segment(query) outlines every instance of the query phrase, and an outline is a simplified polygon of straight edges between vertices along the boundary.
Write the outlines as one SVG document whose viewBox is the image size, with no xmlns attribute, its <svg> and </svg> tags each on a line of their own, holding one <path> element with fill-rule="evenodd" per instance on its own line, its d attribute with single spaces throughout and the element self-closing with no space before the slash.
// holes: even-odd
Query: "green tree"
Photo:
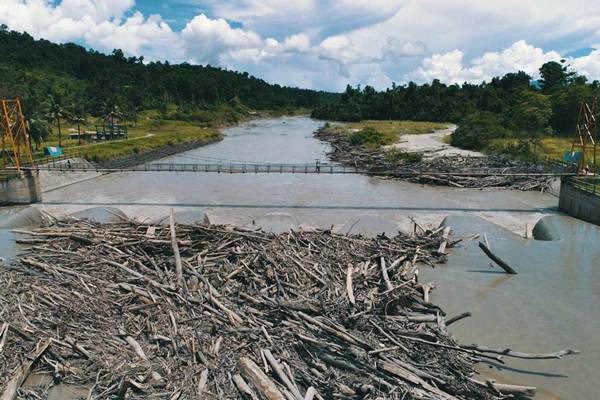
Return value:
<svg viewBox="0 0 600 400">
<path fill-rule="evenodd" d="M 48 95 L 46 100 L 43 105 L 45 111 L 45 115 L 47 119 L 50 124 L 56 123 L 58 130 L 58 138 L 59 146 L 62 146 L 62 138 L 61 119 L 67 117 L 68 113 L 61 103 L 60 98 L 50 95 Z"/>
<path fill-rule="evenodd" d="M 566 65 L 565 60 L 561 60 L 561 63 L 553 61 L 545 63 L 539 70 L 541 78 L 540 83 L 544 92 L 547 93 L 558 87 L 562 87 L 568 85 L 573 78 L 575 73 L 568 70 L 568 65 Z"/>
<path fill-rule="evenodd" d="M 552 113 L 552 105 L 550 99 L 546 95 L 530 90 L 526 90 L 521 92 L 519 100 L 515 107 L 512 118 L 512 122 L 518 131 L 529 136 L 541 136 L 547 130 Z"/>
<path fill-rule="evenodd" d="M 52 130 L 50 125 L 44 119 L 35 117 L 27 120 L 28 131 L 31 139 L 36 145 L 36 151 L 39 150 L 40 144 L 44 142 L 50 135 Z"/>
<path fill-rule="evenodd" d="M 569 135 L 573 134 L 582 102 L 586 101 L 590 101 L 595 94 L 593 88 L 588 85 L 573 84 L 569 86 L 563 87 L 555 90 L 550 97 L 552 105 L 552 111 L 551 124 L 553 129 L 561 135 Z"/>
<path fill-rule="evenodd" d="M 69 115 L 69 121 L 77 125 L 78 139 L 78 144 L 81 145 L 81 125 L 87 124 L 87 120 L 85 115 L 85 111 L 82 105 L 78 104 L 72 106 L 71 109 L 72 110 Z"/>
<path fill-rule="evenodd" d="M 500 123 L 496 115 L 489 112 L 476 112 L 465 117 L 461 124 L 452 136 L 452 145 L 463 148 L 473 150 L 482 150 L 494 139 L 502 138 L 506 137 L 508 132 Z"/>
</svg>

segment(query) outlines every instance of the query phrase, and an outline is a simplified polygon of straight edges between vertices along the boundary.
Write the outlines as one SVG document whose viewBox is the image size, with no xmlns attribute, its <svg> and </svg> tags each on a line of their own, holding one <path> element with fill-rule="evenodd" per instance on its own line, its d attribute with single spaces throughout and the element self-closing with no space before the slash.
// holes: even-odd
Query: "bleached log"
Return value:
<svg viewBox="0 0 600 400">
<path fill-rule="evenodd" d="M 383 280 L 384 280 L 387 292 L 388 291 L 392 291 L 394 288 L 389 278 L 388 272 L 387 271 L 385 259 L 384 257 L 380 257 L 380 266 Z"/>
<path fill-rule="evenodd" d="M 176 273 L 177 281 L 177 286 L 180 287 L 184 284 L 183 281 L 183 270 L 181 257 L 176 236 L 175 222 L 174 217 L 174 212 L 171 208 L 170 219 L 170 226 L 171 244 L 175 260 Z"/>
<path fill-rule="evenodd" d="M 353 267 L 350 263 L 347 268 L 346 281 L 346 286 L 349 302 L 353 305 L 355 304 L 355 300 L 353 288 Z"/>
<path fill-rule="evenodd" d="M 535 359 L 539 360 L 546 359 L 560 359 L 565 356 L 572 355 L 577 355 L 581 352 L 577 350 L 568 349 L 550 353 L 526 353 L 514 351 L 510 349 L 504 349 L 492 348 L 479 345 L 473 344 L 471 345 L 466 345 L 460 346 L 466 349 L 475 350 L 482 353 L 487 353 L 496 354 L 509 357 L 515 358 L 526 359 Z"/>
<path fill-rule="evenodd" d="M 255 362 L 246 357 L 241 357 L 239 360 L 239 366 L 241 370 L 259 392 L 268 400 L 286 400 L 284 396 L 274 383 L 260 368 Z"/>
<path fill-rule="evenodd" d="M 470 381 L 482 387 L 489 387 L 503 395 L 515 395 L 520 396 L 531 397 L 535 396 L 537 389 L 536 387 L 515 385 L 503 384 L 498 383 L 493 380 L 488 380 L 484 382 L 469 378 Z"/>
<path fill-rule="evenodd" d="M 299 390 L 286 374 L 279 363 L 268 349 L 263 349 L 263 353 L 265 357 L 279 378 L 291 392 L 297 400 L 303 400 L 303 397 Z"/>
<path fill-rule="evenodd" d="M 42 342 L 39 342 L 34 351 L 29 355 L 28 360 L 21 365 L 13 374 L 12 378 L 8 382 L 0 398 L 0 400 L 14 400 L 17 396 L 18 390 L 30 374 L 33 367 L 38 360 L 46 351 L 52 342 L 49 339 Z"/>
<path fill-rule="evenodd" d="M 143 360 L 147 362 L 148 358 L 143 350 L 141 346 L 133 337 L 129 336 L 128 335 L 125 339 L 126 342 L 131 346 L 138 357 Z"/>
</svg>

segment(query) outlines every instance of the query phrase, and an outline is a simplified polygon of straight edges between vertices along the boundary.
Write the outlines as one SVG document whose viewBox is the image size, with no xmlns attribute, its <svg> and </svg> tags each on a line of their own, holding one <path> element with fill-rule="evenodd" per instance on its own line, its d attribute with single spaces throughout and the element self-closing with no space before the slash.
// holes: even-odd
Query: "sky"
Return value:
<svg viewBox="0 0 600 400">
<path fill-rule="evenodd" d="M 0 22 L 17 31 L 26 31 L 35 37 L 62 43 L 73 42 L 108 53 L 119 47 L 129 56 L 144 56 L 145 61 L 162 61 L 207 64 L 250 73 L 271 83 L 340 92 L 347 85 L 371 85 L 378 89 L 412 81 L 423 83 L 436 79 L 448 83 L 481 82 L 506 73 L 522 70 L 536 78 L 538 69 L 544 62 L 565 59 L 575 70 L 593 80 L 600 79 L 600 0 L 340 0 L 0 0 Z"/>
</svg>

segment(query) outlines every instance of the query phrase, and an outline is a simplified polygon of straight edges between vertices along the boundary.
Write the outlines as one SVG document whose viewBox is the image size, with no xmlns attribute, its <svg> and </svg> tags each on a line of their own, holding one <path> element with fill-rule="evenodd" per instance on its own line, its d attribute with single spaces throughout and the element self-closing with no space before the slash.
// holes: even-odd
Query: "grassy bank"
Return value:
<svg viewBox="0 0 600 400">
<path fill-rule="evenodd" d="M 398 142 L 403 134 L 424 134 L 447 128 L 448 124 L 442 123 L 394 120 L 364 120 L 364 121 L 333 126 L 329 126 L 328 129 L 339 134 L 349 135 L 356 145 L 361 145 L 376 146 L 393 144 Z"/>
<path fill-rule="evenodd" d="M 141 112 L 136 122 L 128 122 L 128 138 L 110 141 L 87 142 L 69 138 L 69 134 L 77 133 L 77 125 L 63 121 L 61 125 L 62 131 L 62 146 L 65 154 L 78 154 L 90 161 L 101 162 L 132 155 L 176 144 L 203 141 L 209 141 L 221 138 L 222 134 L 219 129 L 237 124 L 254 118 L 289 115 L 305 115 L 310 111 L 302 109 L 263 110 L 251 111 L 243 107 L 222 106 L 209 110 L 197 110 L 184 113 L 173 107 L 165 111 L 149 110 Z M 41 148 L 47 146 L 57 146 L 59 142 L 58 137 L 58 130 L 55 124 L 49 138 L 36 153 L 36 157 L 44 157 Z M 101 124 L 96 118 L 88 118 L 87 123 L 79 126 L 82 132 L 90 131 L 95 133 L 96 123 Z"/>
<path fill-rule="evenodd" d="M 542 138 L 538 141 L 523 141 L 518 139 L 512 138 L 492 139 L 490 143 L 481 150 L 483 153 L 491 155 L 507 155 L 521 160 L 533 162 L 544 161 L 562 161 L 565 152 L 571 152 L 573 139 L 566 137 L 548 136 Z M 586 158 L 591 166 L 593 159 L 593 152 L 588 150 L 586 153 Z M 451 143 L 451 136 L 444 139 L 446 143 Z"/>
<path fill-rule="evenodd" d="M 553 137 L 544 137 L 540 139 L 539 143 L 531 144 L 528 149 L 522 154 L 523 158 L 536 158 L 542 160 L 554 160 L 558 161 L 562 160 L 565 152 L 571 152 L 573 139 L 565 137 Z M 509 154 L 514 153 L 518 156 L 520 155 L 518 151 L 513 151 L 513 149 L 518 149 L 520 145 L 519 140 L 507 138 L 509 139 L 500 139 L 494 140 L 486 147 L 485 152 L 492 153 L 500 153 Z M 588 160 L 592 160 L 593 154 L 590 150 L 586 152 Z"/>
</svg>

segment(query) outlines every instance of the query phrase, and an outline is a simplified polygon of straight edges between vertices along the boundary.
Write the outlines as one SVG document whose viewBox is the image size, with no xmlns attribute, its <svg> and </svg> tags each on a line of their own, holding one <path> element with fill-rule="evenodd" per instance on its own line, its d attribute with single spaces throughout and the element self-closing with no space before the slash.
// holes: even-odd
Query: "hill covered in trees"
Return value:
<svg viewBox="0 0 600 400">
<path fill-rule="evenodd" d="M 533 82 L 531 76 L 523 72 L 510 73 L 480 84 L 447 85 L 435 79 L 431 84 L 418 85 L 412 81 L 408 85 L 396 86 L 380 92 L 369 86 L 354 88 L 349 86 L 339 98 L 314 109 L 313 117 L 332 120 L 349 121 L 359 121 L 363 119 L 385 120 L 392 119 L 457 123 L 461 126 L 453 136 L 453 144 L 466 148 L 479 150 L 487 147 L 493 139 L 513 138 L 521 142 L 514 145 L 520 147 L 548 135 L 572 135 L 578 115 L 579 108 L 582 101 L 589 101 L 600 94 L 600 85 L 599 81 L 589 82 L 586 77 L 579 75 L 563 62 L 548 62 L 540 68 L 541 80 Z"/>
<path fill-rule="evenodd" d="M 225 103 L 236 103 L 255 109 L 312 108 L 331 95 L 323 92 L 272 85 L 247 73 L 234 72 L 215 67 L 185 64 L 172 65 L 167 62 L 155 62 L 145 63 L 143 57 L 125 57 L 120 49 L 108 55 L 73 44 L 57 44 L 44 40 L 36 40 L 28 34 L 10 31 L 4 26 L 0 26 L 0 94 L 4 97 L 21 96 L 29 115 L 41 114 L 49 95 L 63 106 L 76 106 L 88 114 L 98 116 L 106 105 L 118 105 L 121 110 L 138 111 L 146 109 L 165 109 L 174 104 L 181 113 L 190 113 L 197 109 L 204 109 Z"/>
</svg>

